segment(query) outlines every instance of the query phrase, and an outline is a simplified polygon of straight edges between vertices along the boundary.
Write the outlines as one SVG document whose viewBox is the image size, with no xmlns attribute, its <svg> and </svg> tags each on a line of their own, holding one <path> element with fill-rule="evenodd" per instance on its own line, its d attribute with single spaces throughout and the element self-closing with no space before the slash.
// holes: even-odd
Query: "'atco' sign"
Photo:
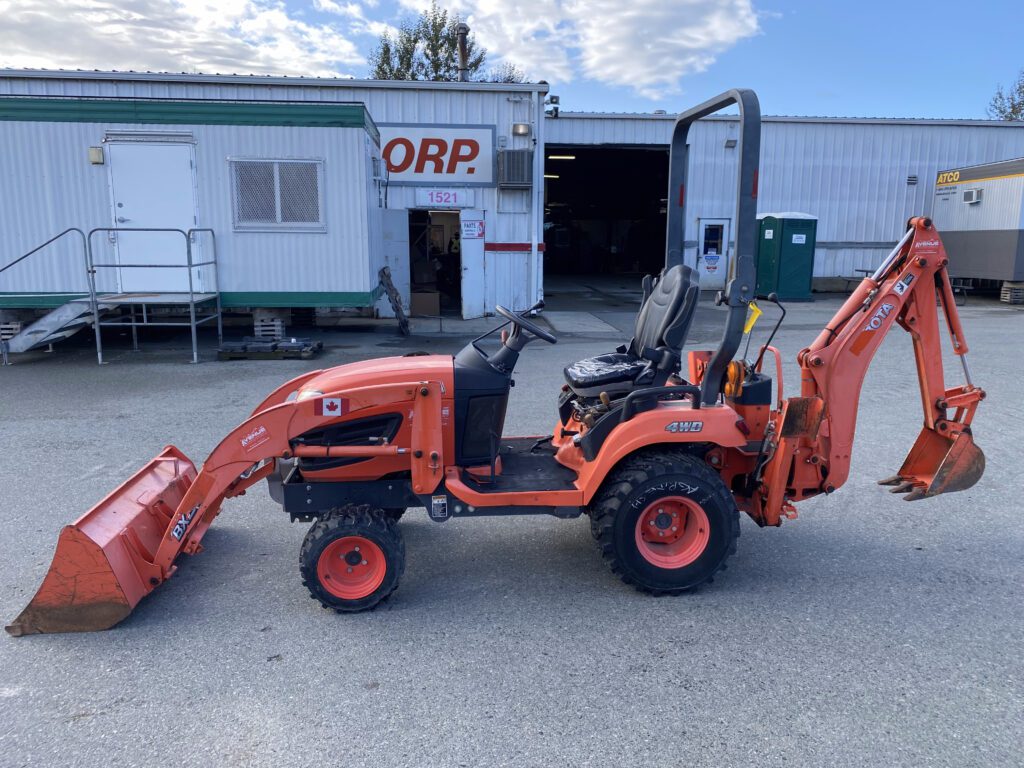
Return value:
<svg viewBox="0 0 1024 768">
<path fill-rule="evenodd" d="M 494 126 L 462 126 L 380 125 L 382 157 L 387 167 L 391 184 L 458 185 L 488 186 L 495 184 Z"/>
</svg>

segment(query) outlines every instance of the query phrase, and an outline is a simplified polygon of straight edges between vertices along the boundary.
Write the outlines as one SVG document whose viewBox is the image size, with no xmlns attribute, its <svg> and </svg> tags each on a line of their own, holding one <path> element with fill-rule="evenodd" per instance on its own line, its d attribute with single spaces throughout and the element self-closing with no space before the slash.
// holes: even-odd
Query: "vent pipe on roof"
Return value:
<svg viewBox="0 0 1024 768">
<path fill-rule="evenodd" d="M 464 23 L 460 23 L 457 27 L 458 67 L 458 81 L 463 82 L 468 81 L 468 53 L 467 38 L 469 31 L 469 26 Z"/>
</svg>

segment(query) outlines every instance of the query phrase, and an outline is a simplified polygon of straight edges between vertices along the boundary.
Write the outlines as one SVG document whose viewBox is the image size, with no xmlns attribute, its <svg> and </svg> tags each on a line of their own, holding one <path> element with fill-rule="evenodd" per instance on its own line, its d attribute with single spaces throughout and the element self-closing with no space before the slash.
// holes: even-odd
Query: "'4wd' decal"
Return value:
<svg viewBox="0 0 1024 768">
<path fill-rule="evenodd" d="M 665 430 L 672 433 L 692 433 L 702 431 L 703 425 L 702 421 L 674 421 L 666 425 Z"/>
</svg>

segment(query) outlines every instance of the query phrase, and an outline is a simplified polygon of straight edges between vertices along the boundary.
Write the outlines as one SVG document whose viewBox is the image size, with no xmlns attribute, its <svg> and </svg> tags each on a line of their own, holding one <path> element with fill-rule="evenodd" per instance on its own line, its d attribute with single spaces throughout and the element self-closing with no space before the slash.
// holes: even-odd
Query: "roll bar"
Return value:
<svg viewBox="0 0 1024 768">
<path fill-rule="evenodd" d="M 709 362 L 701 387 L 701 401 L 708 406 L 717 401 L 728 364 L 739 349 L 742 338 L 748 303 L 755 295 L 756 267 L 754 258 L 757 228 L 756 213 L 761 120 L 759 102 L 755 93 L 748 89 L 731 89 L 681 114 L 676 122 L 671 145 L 668 195 L 670 207 L 667 219 L 666 268 L 683 263 L 686 221 L 686 187 L 688 167 L 688 132 L 694 122 L 733 104 L 738 106 L 740 115 L 739 155 L 740 159 L 737 176 L 737 206 L 735 218 L 735 269 L 733 277 L 728 282 L 722 300 L 730 307 L 725 329 L 718 349 Z"/>
</svg>

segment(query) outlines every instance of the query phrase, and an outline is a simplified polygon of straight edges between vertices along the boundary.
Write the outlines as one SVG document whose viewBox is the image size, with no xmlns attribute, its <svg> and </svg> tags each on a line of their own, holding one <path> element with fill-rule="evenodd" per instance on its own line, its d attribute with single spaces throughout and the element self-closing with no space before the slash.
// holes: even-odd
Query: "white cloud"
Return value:
<svg viewBox="0 0 1024 768">
<path fill-rule="evenodd" d="M 336 26 L 313 24 L 294 17 L 279 0 L 0 0 L 0 65 L 18 67 L 183 71 L 331 76 L 344 75 L 343 68 L 361 67 L 365 60 L 354 43 Z"/>
<path fill-rule="evenodd" d="M 363 6 L 372 7 L 376 6 L 376 0 L 371 0 L 362 4 L 354 2 L 340 3 L 333 0 L 313 0 L 313 5 L 316 10 L 341 16 L 349 19 L 349 30 L 355 34 L 368 34 L 377 37 L 385 33 L 393 35 L 397 34 L 398 29 L 387 23 L 371 19 L 366 16 Z"/>
<path fill-rule="evenodd" d="M 0 0 L 0 66 L 58 68 L 159 70 L 332 76 L 366 71 L 361 46 L 394 27 L 382 20 L 377 0 L 307 0 L 309 7 L 335 22 L 312 21 L 282 0 Z M 521 0 L 512 6 L 505 0 L 439 0 L 440 5 L 458 11 L 470 24 L 481 43 L 488 48 L 490 65 L 511 61 L 532 77 L 564 84 L 581 77 L 614 86 L 625 87 L 652 99 L 679 92 L 682 77 L 703 71 L 740 40 L 758 33 L 758 16 L 749 0 Z M 429 0 L 398 0 L 400 7 L 416 13 L 429 5 Z"/>
<path fill-rule="evenodd" d="M 758 17 L 751 0 L 521 0 L 512 7 L 504 0 L 438 0 L 442 6 L 458 10 L 467 19 L 476 35 L 494 60 L 508 60 L 524 68 L 532 77 L 567 82 L 579 75 L 610 85 L 630 87 L 642 96 L 656 98 L 679 92 L 682 77 L 706 70 L 717 57 L 743 39 L 758 33 Z M 417 11 L 429 3 L 423 0 L 399 0 L 404 7 Z"/>
</svg>

